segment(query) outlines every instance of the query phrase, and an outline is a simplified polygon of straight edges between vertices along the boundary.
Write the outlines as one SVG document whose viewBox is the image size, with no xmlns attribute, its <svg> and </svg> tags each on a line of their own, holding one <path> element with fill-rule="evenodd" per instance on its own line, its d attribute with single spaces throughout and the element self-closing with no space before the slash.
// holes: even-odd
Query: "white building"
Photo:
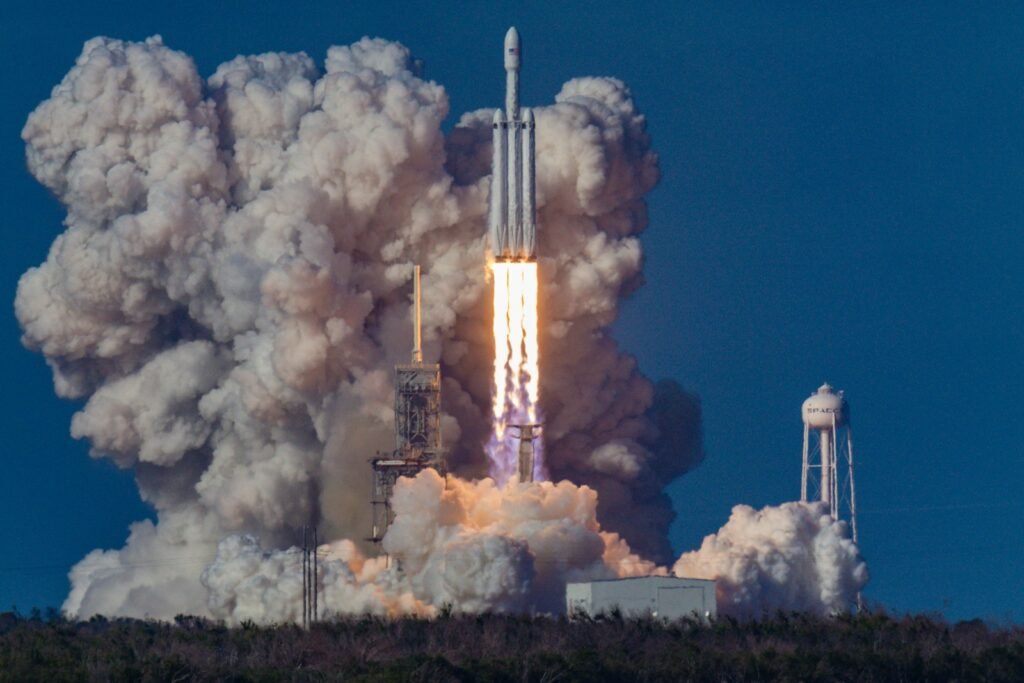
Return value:
<svg viewBox="0 0 1024 683">
<path fill-rule="evenodd" d="M 713 621 L 717 616 L 715 582 L 711 580 L 656 576 L 606 580 L 567 584 L 566 600 L 568 615 L 581 614 L 596 615 L 617 609 L 625 616 L 652 616 L 671 620 L 686 617 L 697 617 Z"/>
</svg>

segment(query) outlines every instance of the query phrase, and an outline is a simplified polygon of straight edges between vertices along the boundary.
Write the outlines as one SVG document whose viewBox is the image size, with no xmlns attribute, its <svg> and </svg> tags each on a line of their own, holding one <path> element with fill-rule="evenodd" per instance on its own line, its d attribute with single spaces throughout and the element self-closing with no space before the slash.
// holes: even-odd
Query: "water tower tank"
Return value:
<svg viewBox="0 0 1024 683">
<path fill-rule="evenodd" d="M 833 423 L 837 427 L 845 426 L 849 420 L 849 407 L 841 392 L 835 393 L 830 385 L 825 383 L 817 391 L 804 401 L 801 412 L 803 421 L 807 426 L 813 429 L 832 429 Z"/>
</svg>

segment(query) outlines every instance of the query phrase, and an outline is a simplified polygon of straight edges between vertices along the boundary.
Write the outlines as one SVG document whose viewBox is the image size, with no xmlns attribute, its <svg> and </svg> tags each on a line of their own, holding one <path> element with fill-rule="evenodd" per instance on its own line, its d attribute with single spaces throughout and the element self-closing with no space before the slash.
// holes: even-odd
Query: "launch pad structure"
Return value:
<svg viewBox="0 0 1024 683">
<path fill-rule="evenodd" d="M 386 455 L 379 454 L 371 460 L 373 472 L 372 509 L 372 526 L 369 541 L 379 544 L 394 518 L 391 502 L 395 484 L 400 476 L 413 477 L 425 468 L 433 468 L 443 475 L 445 471 L 445 455 L 442 442 L 440 421 L 441 407 L 441 376 L 439 363 L 423 363 L 421 328 L 421 306 L 420 265 L 414 265 L 414 345 L 411 363 L 395 365 L 395 395 L 394 410 L 395 432 L 395 450 Z"/>
<path fill-rule="evenodd" d="M 319 620 L 319 586 L 320 580 L 318 531 L 316 527 L 305 525 L 302 529 L 302 545 L 300 550 L 302 558 L 303 593 L 302 622 L 303 628 L 309 628 L 311 624 Z"/>
<path fill-rule="evenodd" d="M 540 438 L 540 430 L 542 424 L 536 424 L 513 424 L 508 426 L 518 429 L 519 450 L 518 455 L 517 472 L 520 483 L 534 482 L 535 456 L 534 440 Z"/>
</svg>

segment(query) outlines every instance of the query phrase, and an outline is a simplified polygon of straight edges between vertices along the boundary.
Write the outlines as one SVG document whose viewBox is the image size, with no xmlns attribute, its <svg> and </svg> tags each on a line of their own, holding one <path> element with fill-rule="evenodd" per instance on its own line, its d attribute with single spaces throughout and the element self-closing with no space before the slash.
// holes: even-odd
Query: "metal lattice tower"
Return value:
<svg viewBox="0 0 1024 683">
<path fill-rule="evenodd" d="M 320 583 L 318 531 L 315 526 L 311 527 L 304 525 L 302 529 L 302 542 L 301 551 L 302 559 L 303 591 L 302 624 L 303 628 L 309 628 L 311 624 L 319 621 L 319 587 Z"/>
<path fill-rule="evenodd" d="M 414 268 L 414 345 L 411 363 L 397 365 L 395 369 L 395 451 L 386 455 L 379 454 L 371 461 L 373 469 L 373 494 L 371 500 L 373 515 L 371 535 L 368 540 L 379 543 L 393 520 L 393 513 L 390 502 L 397 479 L 403 476 L 411 477 L 430 466 L 443 474 L 445 470 L 445 457 L 441 435 L 441 377 L 439 363 L 423 363 L 421 335 L 420 268 L 417 264 Z"/>
</svg>

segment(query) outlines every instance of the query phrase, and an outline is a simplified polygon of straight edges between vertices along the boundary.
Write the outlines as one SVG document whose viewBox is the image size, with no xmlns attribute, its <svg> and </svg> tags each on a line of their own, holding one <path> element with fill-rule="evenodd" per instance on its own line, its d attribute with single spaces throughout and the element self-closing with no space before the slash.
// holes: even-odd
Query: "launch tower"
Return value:
<svg viewBox="0 0 1024 683">
<path fill-rule="evenodd" d="M 441 379 L 439 363 L 423 363 L 421 331 L 421 308 L 420 265 L 414 267 L 414 342 L 411 363 L 396 365 L 395 370 L 395 399 L 394 410 L 395 432 L 395 450 L 387 456 L 379 455 L 371 461 L 373 469 L 373 495 L 371 500 L 373 511 L 372 531 L 369 540 L 379 543 L 393 520 L 391 500 L 395 483 L 400 476 L 414 476 L 423 469 L 431 467 L 443 474 L 445 465 L 440 423 L 441 401 Z"/>
</svg>

